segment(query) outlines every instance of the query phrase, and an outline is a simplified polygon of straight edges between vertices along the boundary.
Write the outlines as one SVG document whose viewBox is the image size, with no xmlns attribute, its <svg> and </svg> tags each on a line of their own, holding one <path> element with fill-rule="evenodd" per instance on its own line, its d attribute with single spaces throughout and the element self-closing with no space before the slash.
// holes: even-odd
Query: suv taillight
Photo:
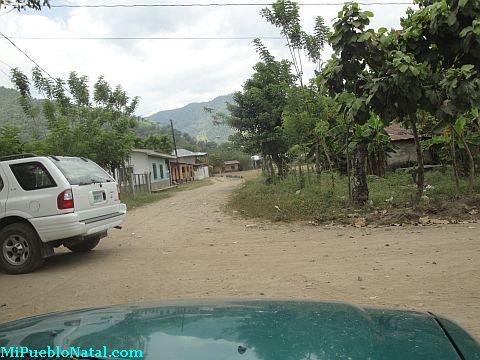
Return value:
<svg viewBox="0 0 480 360">
<path fill-rule="evenodd" d="M 58 209 L 62 210 L 66 209 L 70 209 L 74 208 L 74 203 L 73 194 L 71 189 L 67 189 L 58 195 L 57 200 L 57 205 Z"/>
<path fill-rule="evenodd" d="M 117 186 L 118 199 L 120 202 L 121 198 L 121 194 L 119 186 Z"/>
</svg>

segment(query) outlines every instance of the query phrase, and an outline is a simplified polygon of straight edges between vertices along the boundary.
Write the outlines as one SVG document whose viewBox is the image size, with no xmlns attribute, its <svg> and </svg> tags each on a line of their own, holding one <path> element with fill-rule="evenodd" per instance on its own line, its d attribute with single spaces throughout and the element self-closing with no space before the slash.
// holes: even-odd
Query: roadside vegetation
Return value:
<svg viewBox="0 0 480 360">
<path fill-rule="evenodd" d="M 467 179 L 461 179 L 458 193 L 450 170 L 444 171 L 427 171 L 425 180 L 427 185 L 420 203 L 415 205 L 416 186 L 410 174 L 403 172 L 388 173 L 384 178 L 373 175 L 368 176 L 368 185 L 371 190 L 369 202 L 364 207 L 355 207 L 348 197 L 348 177 L 334 174 L 335 188 L 328 186 L 332 179 L 329 173 L 322 174 L 320 179 L 313 174 L 306 175 L 304 187 L 300 187 L 298 176 L 290 175 L 275 184 L 266 184 L 262 177 L 246 181 L 230 200 L 227 209 L 249 218 L 258 218 L 271 221 L 309 221 L 323 223 L 332 221 L 340 223 L 365 225 L 370 224 L 388 225 L 397 224 L 418 224 L 421 217 L 425 223 L 429 222 L 425 217 L 452 222 L 477 219 L 480 207 L 480 195 L 470 196 Z M 474 187 L 475 193 L 480 194 L 480 182 L 477 178 Z M 365 219 L 365 223 L 357 222 L 357 219 Z"/>
<path fill-rule="evenodd" d="M 150 193 L 146 192 L 137 192 L 133 194 L 127 193 L 121 195 L 122 201 L 126 204 L 128 209 L 130 210 L 146 205 L 162 200 L 166 199 L 174 195 L 176 192 L 192 190 L 213 184 L 213 181 L 210 179 L 203 179 L 205 180 L 200 180 L 183 184 L 163 190 L 155 192 Z"/>
<path fill-rule="evenodd" d="M 357 2 L 345 3 L 330 29 L 321 16 L 316 16 L 312 35 L 302 29 L 298 3 L 287 0 L 279 0 L 259 12 L 265 20 L 279 29 L 290 51 L 290 58 L 277 60 L 259 38 L 253 42 L 261 61 L 254 66 L 254 74 L 246 80 L 241 91 L 234 94 L 234 102 L 227 107 L 229 114 L 216 114 L 217 119 L 231 126 L 235 131 L 231 138 L 237 147 L 263 157 L 264 179 L 248 182 L 232 201 L 232 207 L 246 214 L 276 220 L 312 219 L 317 220 L 346 219 L 354 212 L 394 210 L 402 219 L 402 212 L 416 214 L 417 219 L 423 213 L 441 212 L 448 207 L 463 209 L 459 212 L 475 213 L 476 209 L 468 210 L 471 202 L 476 203 L 480 193 L 478 175 L 480 163 L 480 35 L 480 2 L 473 0 L 419 0 L 403 16 L 397 29 L 369 29 L 372 12 L 362 10 Z M 391 173 L 386 161 L 396 149 L 385 129 L 390 125 L 399 125 L 408 130 L 414 141 L 413 164 L 405 164 L 407 174 Z M 435 164 L 442 167 L 442 172 L 425 172 L 424 153 L 428 149 Z M 307 82 L 304 68 L 305 58 L 317 67 Z M 333 56 L 325 61 L 322 57 L 327 44 L 334 50 Z"/>
</svg>

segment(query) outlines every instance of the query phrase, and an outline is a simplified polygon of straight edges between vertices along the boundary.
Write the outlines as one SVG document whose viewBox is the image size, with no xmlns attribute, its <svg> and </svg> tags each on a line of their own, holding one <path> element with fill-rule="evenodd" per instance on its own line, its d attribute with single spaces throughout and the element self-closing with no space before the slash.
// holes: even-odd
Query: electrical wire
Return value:
<svg viewBox="0 0 480 360">
<path fill-rule="evenodd" d="M 179 4 L 168 4 L 164 3 L 160 4 L 144 4 L 138 3 L 140 4 L 64 4 L 50 5 L 51 8 L 125 8 L 148 7 L 218 7 L 241 6 L 271 6 L 271 3 L 201 3 Z M 413 1 L 397 1 L 381 2 L 377 1 L 375 2 L 359 2 L 358 4 L 363 6 L 368 5 L 382 6 L 389 5 L 414 5 Z M 300 6 L 333 6 L 344 5 L 346 2 L 332 2 L 328 3 L 296 3 Z"/>
<path fill-rule="evenodd" d="M 6 12 L 2 14 L 0 14 L 0 16 L 3 16 L 8 14 L 15 10 L 15 8 L 12 8 Z"/>
<path fill-rule="evenodd" d="M 4 64 L 6 66 L 11 69 L 12 69 L 12 66 L 7 63 L 4 61 L 0 59 L 0 63 Z"/>
<path fill-rule="evenodd" d="M 56 79 L 47 71 L 40 65 L 34 60 L 24 51 L 17 46 L 10 38 L 5 35 L 0 31 L 0 36 L 1 36 L 5 39 L 26 57 L 34 64 L 44 73 L 51 79 L 56 83 L 57 83 L 57 79 Z M 60 85 L 64 90 L 72 95 L 73 95 L 64 85 L 60 83 Z"/>
<path fill-rule="evenodd" d="M 0 72 L 4 74 L 6 76 L 8 80 L 11 80 L 9 75 L 2 69 L 0 67 Z"/>
<path fill-rule="evenodd" d="M 15 36 L 10 37 L 10 39 L 27 40 L 252 40 L 256 38 L 259 38 L 263 40 L 282 40 L 285 38 L 279 37 L 260 36 L 242 37 L 37 37 Z"/>
</svg>

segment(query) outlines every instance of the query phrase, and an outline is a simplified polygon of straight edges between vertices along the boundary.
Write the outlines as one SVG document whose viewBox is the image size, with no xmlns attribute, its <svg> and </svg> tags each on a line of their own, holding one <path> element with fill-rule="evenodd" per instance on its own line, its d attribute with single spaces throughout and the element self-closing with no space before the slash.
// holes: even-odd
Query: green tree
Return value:
<svg viewBox="0 0 480 360">
<path fill-rule="evenodd" d="M 41 10 L 42 6 L 50 8 L 50 1 L 48 0 L 0 0 L 0 8 L 4 7 L 11 6 L 16 9 L 20 10 L 24 10 L 28 8 L 30 8 L 36 10 Z"/>
<path fill-rule="evenodd" d="M 156 150 L 168 154 L 174 149 L 173 144 L 172 138 L 166 135 L 156 134 L 150 134 L 142 138 L 138 137 L 135 141 L 135 147 Z"/>
<path fill-rule="evenodd" d="M 226 142 L 219 145 L 214 149 L 210 151 L 208 155 L 209 159 L 209 163 L 215 170 L 221 168 L 221 167 L 225 161 L 236 160 L 240 161 L 240 169 L 245 170 L 251 168 L 251 161 L 250 156 L 241 149 L 237 148 L 232 142 Z"/>
<path fill-rule="evenodd" d="M 280 175 L 285 173 L 285 158 L 288 148 L 287 142 L 282 129 L 282 115 L 287 99 L 288 88 L 293 84 L 294 78 L 290 72 L 290 64 L 286 61 L 276 61 L 272 55 L 263 47 L 257 43 L 257 48 L 263 61 L 256 64 L 254 68 L 255 72 L 243 85 L 243 91 L 234 94 L 234 103 L 227 106 L 230 115 L 225 118 L 225 122 L 237 131 L 231 138 L 237 146 L 243 148 L 247 153 L 260 154 L 271 159 L 276 166 Z"/>
<path fill-rule="evenodd" d="M 289 122 L 300 121 L 299 127 L 303 127 L 301 123 L 307 119 L 315 120 L 315 112 L 312 108 L 310 99 L 311 95 L 303 82 L 303 72 L 302 51 L 306 54 L 309 60 L 316 63 L 319 72 L 321 69 L 322 52 L 327 41 L 328 28 L 324 23 L 323 17 L 317 16 L 314 22 L 314 34 L 310 35 L 303 31 L 300 22 L 299 7 L 296 2 L 288 0 L 278 0 L 272 4 L 271 8 L 265 8 L 261 10 L 261 15 L 270 23 L 280 29 L 282 35 L 285 39 L 291 55 L 291 63 L 295 71 L 296 79 L 299 83 L 299 94 L 303 96 L 303 101 L 297 102 L 298 110 L 288 112 Z M 314 148 L 317 175 L 320 176 L 320 143 L 318 139 L 309 145 Z M 322 146 L 328 159 L 330 171 L 332 169 L 332 165 L 329 158 L 327 149 Z M 298 112 L 298 116 L 294 115 Z"/>
<path fill-rule="evenodd" d="M 9 125 L 0 126 L 0 156 L 4 156 L 9 155 L 21 153 L 23 150 L 23 144 L 20 138 L 20 130 L 18 127 Z"/>
<path fill-rule="evenodd" d="M 369 64 L 371 76 L 363 87 L 368 93 L 367 103 L 386 120 L 397 118 L 405 121 L 411 126 L 417 147 L 418 176 L 417 181 L 417 203 L 423 193 L 424 182 L 423 167 L 423 156 L 420 144 L 417 114 L 422 110 L 426 110 L 438 118 L 442 127 L 449 125 L 457 134 L 469 158 L 470 170 L 469 188 L 472 189 L 475 174 L 474 159 L 468 143 L 462 133 L 456 130 L 457 119 L 477 105 L 480 98 L 480 56 L 478 43 L 480 39 L 480 4 L 476 1 L 465 0 L 446 2 L 428 0 L 418 2 L 419 10 L 409 10 L 406 17 L 401 22 L 403 29 L 399 31 L 393 30 L 386 36 L 386 29 L 380 29 L 378 34 L 372 33 L 368 39 L 371 44 L 370 49 L 376 44 L 376 56 L 383 60 Z"/>
<path fill-rule="evenodd" d="M 32 72 L 32 85 L 46 98 L 42 103 L 42 111 L 47 121 L 48 131 L 42 137 L 38 137 L 34 143 L 27 145 L 30 149 L 35 145 L 40 153 L 88 157 L 114 173 L 116 169 L 125 163 L 133 147 L 135 136 L 132 130 L 137 125 L 133 115 L 138 103 L 137 97 L 130 100 L 125 91 L 119 86 L 112 90 L 109 84 L 101 76 L 94 85 L 93 98 L 91 100 L 88 85 L 88 78 L 72 72 L 67 80 L 49 78 L 44 76 L 40 69 L 34 68 Z M 25 112 L 34 120 L 31 104 L 30 88 L 31 84 L 27 77 L 18 70 L 14 68 L 12 80 L 21 94 L 20 101 Z"/>
<path fill-rule="evenodd" d="M 366 103 L 367 97 L 362 86 L 366 83 L 365 74 L 368 70 L 368 66 L 373 65 L 378 59 L 373 54 L 369 40 L 372 36 L 373 31 L 365 29 L 370 22 L 369 18 L 373 16 L 372 12 L 360 11 L 357 3 L 350 3 L 345 5 L 338 15 L 337 21 L 333 24 L 333 31 L 328 38 L 335 53 L 328 62 L 324 71 L 324 80 L 331 94 L 336 96 L 336 98 L 342 106 L 347 122 L 351 124 L 362 125 L 367 121 L 370 115 L 370 108 Z M 357 139 L 354 151 L 352 189 L 352 200 L 357 205 L 363 205 L 367 202 L 369 193 L 366 173 L 367 139 Z"/>
</svg>

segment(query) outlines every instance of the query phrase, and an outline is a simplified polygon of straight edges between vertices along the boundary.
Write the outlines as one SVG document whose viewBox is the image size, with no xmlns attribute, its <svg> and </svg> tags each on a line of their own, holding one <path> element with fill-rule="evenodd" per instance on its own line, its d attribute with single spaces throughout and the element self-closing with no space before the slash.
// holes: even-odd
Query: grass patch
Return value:
<svg viewBox="0 0 480 360">
<path fill-rule="evenodd" d="M 427 185 L 422 202 L 419 206 L 414 206 L 416 187 L 410 174 L 404 173 L 390 173 L 384 178 L 373 176 L 368 177 L 370 196 L 369 204 L 363 208 L 359 209 L 354 208 L 348 198 L 348 182 L 346 177 L 334 174 L 335 185 L 333 189 L 330 174 L 323 174 L 319 181 L 314 174 L 306 179 L 304 188 L 300 189 L 298 178 L 290 176 L 273 185 L 264 184 L 263 178 L 249 180 L 232 196 L 226 209 L 235 210 L 248 217 L 265 219 L 273 221 L 289 221 L 302 220 L 323 222 L 332 221 L 351 223 L 353 217 L 365 216 L 369 221 L 382 224 L 387 223 L 405 223 L 418 221 L 419 216 L 434 215 L 440 218 L 472 218 L 468 211 L 474 207 L 480 207 L 480 182 L 477 177 L 474 189 L 474 194 L 467 194 L 467 179 L 461 179 L 460 190 L 456 195 L 454 180 L 451 171 L 430 171 L 425 173 Z"/>
<path fill-rule="evenodd" d="M 127 209 L 130 210 L 164 199 L 169 197 L 172 195 L 171 191 L 167 190 L 159 193 L 152 193 L 152 194 L 144 192 L 138 192 L 134 194 L 122 194 L 121 201 L 127 205 Z"/>
<path fill-rule="evenodd" d="M 155 202 L 171 197 L 176 192 L 192 190 L 205 186 L 213 184 L 213 181 L 210 179 L 205 179 L 203 180 L 195 181 L 179 185 L 177 187 L 169 189 L 155 193 L 137 192 L 134 194 L 122 194 L 122 202 L 124 202 L 129 210 L 133 209 Z"/>
</svg>

